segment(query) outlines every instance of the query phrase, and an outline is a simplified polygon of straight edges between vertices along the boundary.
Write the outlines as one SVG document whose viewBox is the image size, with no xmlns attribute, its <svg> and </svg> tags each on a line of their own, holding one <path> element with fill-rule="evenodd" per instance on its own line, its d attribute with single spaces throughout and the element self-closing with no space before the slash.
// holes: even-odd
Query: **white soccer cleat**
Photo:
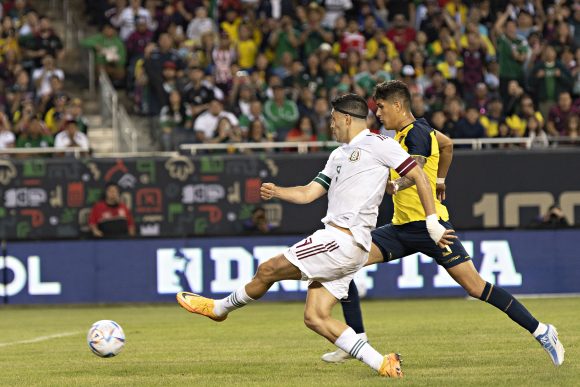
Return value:
<svg viewBox="0 0 580 387">
<path fill-rule="evenodd" d="M 339 348 L 338 349 L 332 352 L 327 353 L 323 354 L 321 358 L 324 362 L 331 363 L 342 363 L 347 360 L 353 359 L 353 358 L 350 354 Z"/>
<path fill-rule="evenodd" d="M 553 325 L 547 325 L 547 329 L 545 333 L 535 338 L 542 346 L 549 355 L 555 366 L 560 366 L 564 361 L 564 355 L 565 351 L 563 346 L 558 338 L 558 333 L 556 329 Z"/>
</svg>

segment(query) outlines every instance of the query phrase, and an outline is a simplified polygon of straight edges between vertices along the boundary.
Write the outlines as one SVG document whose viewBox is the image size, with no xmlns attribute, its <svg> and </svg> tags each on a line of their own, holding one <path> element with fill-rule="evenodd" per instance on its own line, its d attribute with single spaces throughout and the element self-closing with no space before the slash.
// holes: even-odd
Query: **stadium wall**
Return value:
<svg viewBox="0 0 580 387">
<path fill-rule="evenodd" d="M 138 236 L 147 237 L 183 237 L 203 235 L 241 235 L 243 222 L 249 218 L 254 207 L 263 204 L 271 222 L 277 226 L 275 232 L 281 235 L 309 233 L 318 228 L 326 209 L 326 199 L 321 199 L 307 206 L 276 202 L 260 203 L 259 188 L 263 181 L 271 181 L 284 185 L 299 185 L 308 182 L 323 168 L 329 154 L 323 153 L 303 155 L 292 153 L 274 154 L 188 157 L 123 159 L 0 159 L 0 239 L 19 240 L 69 238 L 82 238 L 88 235 L 87 218 L 92 205 L 100 198 L 107 182 L 116 181 L 122 188 L 122 196 L 135 215 Z M 511 150 L 501 151 L 457 151 L 447 181 L 448 206 L 456 229 L 500 229 L 524 227 L 558 201 L 569 222 L 580 225 L 580 179 L 571 167 L 580 165 L 580 151 L 556 149 L 544 152 Z M 379 223 L 384 223 L 390 218 L 391 204 L 388 196 L 382 206 Z"/>
<path fill-rule="evenodd" d="M 5 247 L 6 260 L 0 258 L 0 284 L 0 302 L 11 304 L 151 302 L 173 302 L 175 292 L 187 290 L 213 297 L 223 297 L 250 280 L 259 262 L 284 251 L 286 247 L 297 242 L 301 238 L 294 236 L 264 236 L 258 237 L 156 239 L 149 240 L 10 242 Z M 551 294 L 580 293 L 580 258 L 577 251 L 580 229 L 555 231 L 495 231 L 463 232 L 459 234 L 475 265 L 485 279 L 506 288 L 514 294 Z M 356 282 L 363 284 L 368 298 L 438 297 L 465 296 L 464 291 L 455 284 L 449 276 L 428 257 L 418 254 L 391 263 L 371 266 L 358 273 Z M 285 281 L 273 286 L 265 298 L 269 300 L 303 300 L 305 295 L 306 283 L 298 281 Z"/>
</svg>

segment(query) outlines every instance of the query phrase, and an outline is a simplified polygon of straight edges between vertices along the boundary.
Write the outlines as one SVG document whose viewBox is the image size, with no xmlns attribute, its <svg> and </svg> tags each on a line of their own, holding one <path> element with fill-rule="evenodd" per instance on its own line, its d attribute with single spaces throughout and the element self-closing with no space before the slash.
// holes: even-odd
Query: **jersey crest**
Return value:
<svg viewBox="0 0 580 387">
<path fill-rule="evenodd" d="M 349 158 L 349 161 L 352 162 L 357 162 L 360 158 L 360 151 L 359 149 L 355 149 L 351 154 Z"/>
</svg>

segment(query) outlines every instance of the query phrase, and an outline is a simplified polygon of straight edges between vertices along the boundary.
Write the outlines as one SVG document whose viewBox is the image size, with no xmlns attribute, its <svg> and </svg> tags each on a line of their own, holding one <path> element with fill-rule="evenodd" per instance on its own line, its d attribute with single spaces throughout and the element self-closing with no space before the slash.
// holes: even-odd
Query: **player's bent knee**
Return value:
<svg viewBox="0 0 580 387">
<path fill-rule="evenodd" d="M 324 324 L 324 321 L 319 316 L 314 313 L 305 313 L 304 318 L 304 322 L 307 327 L 312 330 L 316 332 L 320 332 Z"/>
</svg>

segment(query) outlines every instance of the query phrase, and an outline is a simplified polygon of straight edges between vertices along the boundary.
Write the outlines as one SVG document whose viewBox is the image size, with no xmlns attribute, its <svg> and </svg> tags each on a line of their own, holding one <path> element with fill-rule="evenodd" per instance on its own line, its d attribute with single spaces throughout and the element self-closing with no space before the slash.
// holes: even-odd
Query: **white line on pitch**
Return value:
<svg viewBox="0 0 580 387">
<path fill-rule="evenodd" d="M 12 342 L 4 343 L 0 343 L 0 348 L 5 347 L 22 344 L 27 344 L 40 342 L 50 340 L 52 339 L 65 337 L 74 335 L 82 333 L 80 331 L 76 331 L 74 332 L 68 332 L 56 334 L 51 335 L 41 336 L 31 339 Z"/>
</svg>

